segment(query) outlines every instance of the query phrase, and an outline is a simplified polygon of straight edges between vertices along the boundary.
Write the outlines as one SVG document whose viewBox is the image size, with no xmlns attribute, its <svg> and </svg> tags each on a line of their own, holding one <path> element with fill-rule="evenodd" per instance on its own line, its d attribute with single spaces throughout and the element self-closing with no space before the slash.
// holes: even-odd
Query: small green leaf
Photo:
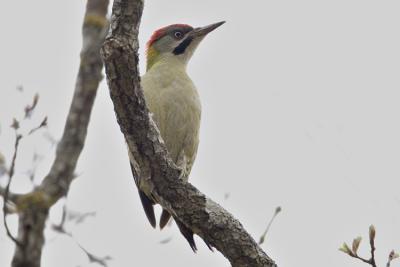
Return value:
<svg viewBox="0 0 400 267">
<path fill-rule="evenodd" d="M 356 256 L 357 254 L 357 253 L 360 243 L 362 239 L 362 237 L 358 236 L 360 237 L 358 237 L 353 240 L 352 247 L 352 251 Z"/>
<path fill-rule="evenodd" d="M 369 228 L 369 238 L 371 243 L 373 243 L 375 238 L 376 232 L 374 225 L 371 225 Z"/>
<path fill-rule="evenodd" d="M 352 253 L 348 245 L 346 245 L 348 244 L 344 242 L 340 248 L 338 249 L 341 251 L 349 255 L 352 255 Z"/>
</svg>

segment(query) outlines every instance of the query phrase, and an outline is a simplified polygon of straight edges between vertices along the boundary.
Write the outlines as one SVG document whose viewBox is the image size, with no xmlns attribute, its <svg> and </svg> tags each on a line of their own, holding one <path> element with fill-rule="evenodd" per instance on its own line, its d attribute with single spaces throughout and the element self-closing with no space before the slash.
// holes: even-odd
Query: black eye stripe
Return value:
<svg viewBox="0 0 400 267">
<path fill-rule="evenodd" d="M 174 54 L 177 55 L 183 54 L 188 46 L 190 45 L 193 40 L 193 37 L 189 37 L 187 38 L 178 45 L 173 51 Z"/>
</svg>

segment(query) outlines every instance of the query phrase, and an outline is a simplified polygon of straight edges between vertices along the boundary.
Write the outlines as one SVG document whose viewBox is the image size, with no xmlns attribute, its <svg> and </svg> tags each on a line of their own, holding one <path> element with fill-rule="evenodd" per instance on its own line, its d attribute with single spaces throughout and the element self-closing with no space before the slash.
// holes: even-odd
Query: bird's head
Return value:
<svg viewBox="0 0 400 267">
<path fill-rule="evenodd" d="M 208 33 L 225 23 L 224 21 L 216 23 L 204 27 L 194 28 L 192 26 L 185 24 L 175 24 L 164 27 L 154 32 L 147 44 L 147 70 L 149 70 L 153 65 L 162 60 L 174 59 L 183 64 L 186 65 L 193 54 L 198 45 Z"/>
</svg>

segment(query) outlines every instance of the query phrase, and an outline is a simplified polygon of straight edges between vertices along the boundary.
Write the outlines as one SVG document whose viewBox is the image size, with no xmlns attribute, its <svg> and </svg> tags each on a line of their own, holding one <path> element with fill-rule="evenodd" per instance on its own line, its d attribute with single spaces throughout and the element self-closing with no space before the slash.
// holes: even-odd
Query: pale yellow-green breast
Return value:
<svg viewBox="0 0 400 267">
<path fill-rule="evenodd" d="M 185 66 L 178 64 L 171 64 L 171 62 L 158 62 L 152 66 L 142 78 L 142 85 L 147 104 L 160 131 L 161 135 L 174 162 L 184 169 L 184 178 L 187 179 L 196 156 L 199 140 L 199 132 L 201 112 L 201 107 L 198 93 L 193 83 L 186 73 Z"/>
</svg>

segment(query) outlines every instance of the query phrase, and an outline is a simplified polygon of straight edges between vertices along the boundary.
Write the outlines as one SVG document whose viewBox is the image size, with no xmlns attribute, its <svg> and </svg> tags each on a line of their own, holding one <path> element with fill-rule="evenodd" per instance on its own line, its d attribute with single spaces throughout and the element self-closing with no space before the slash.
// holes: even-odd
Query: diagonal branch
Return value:
<svg viewBox="0 0 400 267">
<path fill-rule="evenodd" d="M 5 189 L 4 188 L 3 203 L 3 221 L 6 232 L 8 236 L 17 246 L 21 246 L 21 244 L 11 233 L 8 226 L 6 216 L 7 218 L 8 211 L 7 207 L 7 203 L 9 200 L 9 192 L 12 180 L 14 175 L 15 169 L 15 165 L 18 152 L 19 143 L 22 138 L 22 136 L 16 133 L 16 135 L 14 147 L 14 151 L 13 155 L 9 172 L 9 179 Z"/>
<path fill-rule="evenodd" d="M 50 171 L 38 189 L 51 196 L 54 202 L 65 195 L 74 177 L 73 173 L 84 145 L 93 104 L 99 83 L 102 79 L 101 71 L 103 66 L 99 53 L 100 48 L 108 26 L 108 22 L 105 17 L 107 10 L 108 0 L 92 0 L 87 2 L 87 11 L 85 15 L 83 27 L 83 47 L 81 53 L 81 61 L 74 94 L 64 129 L 63 135 L 57 147 L 56 156 Z"/>
<path fill-rule="evenodd" d="M 273 222 L 276 217 L 281 211 L 282 210 L 280 206 L 278 206 L 275 210 L 275 211 L 267 226 L 265 230 L 261 236 L 259 240 L 258 244 L 261 245 L 264 243 L 266 236 Z"/>
<path fill-rule="evenodd" d="M 232 266 L 259 266 L 268 267 L 277 265 L 266 254 L 246 231 L 238 220 L 216 203 L 207 197 L 190 184 L 178 179 L 180 171 L 172 162 L 156 127 L 149 115 L 140 85 L 138 66 L 138 32 L 143 6 L 143 0 L 115 0 L 112 13 L 111 30 L 102 49 L 102 54 L 105 64 L 108 83 L 118 122 L 127 142 L 128 147 L 136 162 L 133 163 L 135 175 L 152 188 L 152 194 L 164 208 L 202 238 L 220 251 L 231 262 Z"/>
</svg>

